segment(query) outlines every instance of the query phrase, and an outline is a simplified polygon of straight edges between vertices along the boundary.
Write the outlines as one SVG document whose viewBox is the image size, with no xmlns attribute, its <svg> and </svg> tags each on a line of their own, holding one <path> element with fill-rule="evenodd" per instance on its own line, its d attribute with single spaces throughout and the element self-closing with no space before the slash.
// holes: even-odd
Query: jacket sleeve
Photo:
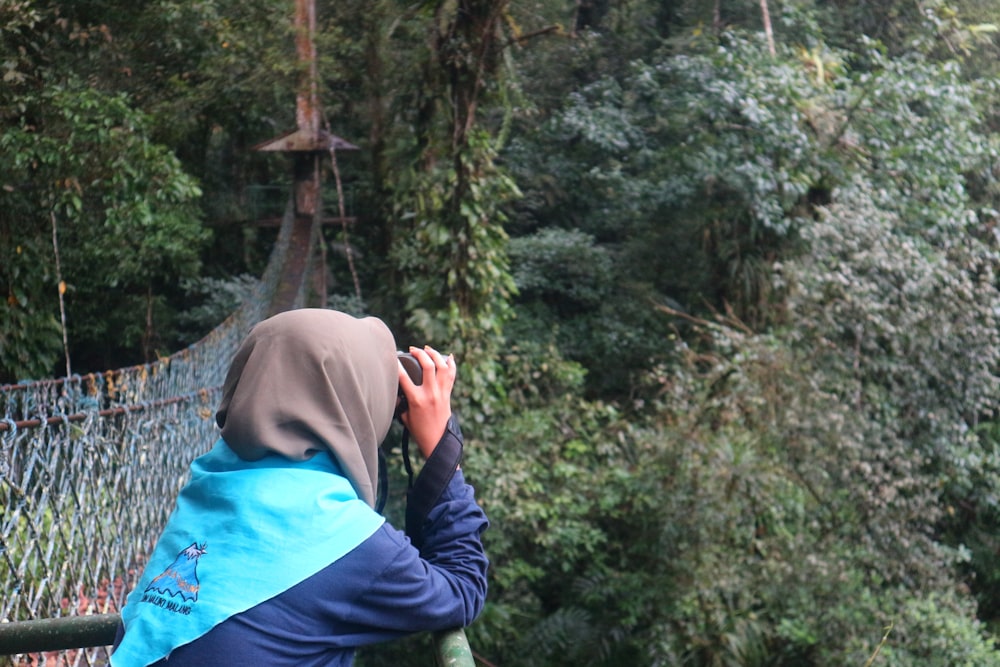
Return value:
<svg viewBox="0 0 1000 667">
<path fill-rule="evenodd" d="M 416 480 L 408 490 L 405 518 L 406 534 L 418 549 L 423 545 L 427 519 L 451 481 L 461 462 L 463 453 L 463 440 L 461 431 L 456 419 L 453 415 L 447 423 L 445 432 L 431 455 L 425 463 Z"/>
<path fill-rule="evenodd" d="M 488 519 L 475 500 L 473 488 L 465 482 L 463 473 L 458 467 L 462 450 L 462 436 L 456 420 L 452 419 L 434 452 L 425 463 L 408 494 L 406 534 L 386 525 L 365 548 L 379 551 L 380 571 L 372 578 L 352 607 L 351 615 L 356 631 L 366 626 L 370 631 L 379 628 L 390 633 L 426 632 L 467 626 L 479 615 L 486 601 L 488 562 L 480 537 L 488 526 Z M 375 637 L 369 634 L 359 643 L 367 643 Z"/>
</svg>

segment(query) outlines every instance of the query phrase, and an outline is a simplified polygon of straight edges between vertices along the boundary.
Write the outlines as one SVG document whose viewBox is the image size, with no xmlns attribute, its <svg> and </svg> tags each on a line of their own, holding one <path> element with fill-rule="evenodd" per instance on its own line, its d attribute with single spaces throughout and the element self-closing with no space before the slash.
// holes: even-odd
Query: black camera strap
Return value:
<svg viewBox="0 0 1000 667">
<path fill-rule="evenodd" d="M 377 498 L 375 508 L 376 513 L 382 514 L 388 498 L 389 492 L 388 465 L 387 458 L 383 449 L 379 446 L 378 450 L 378 483 Z M 409 432 L 404 425 L 401 441 L 402 456 L 404 465 L 408 478 L 407 490 L 412 489 L 414 476 L 411 461 L 409 455 Z"/>
<path fill-rule="evenodd" d="M 382 448 L 378 446 L 377 450 L 378 458 L 378 485 L 376 502 L 374 510 L 379 514 L 382 514 L 388 497 L 388 473 L 386 456 Z"/>
<path fill-rule="evenodd" d="M 413 486 L 413 479 L 414 477 L 413 470 L 409 454 L 409 443 L 410 437 L 409 430 L 405 426 L 402 433 L 401 444 L 402 455 L 404 466 L 408 478 L 407 491 L 411 490 Z"/>
<path fill-rule="evenodd" d="M 430 511 L 437 503 L 461 463 L 463 456 L 462 431 L 453 415 L 448 422 L 445 433 L 433 452 L 424 464 L 419 475 L 415 477 L 409 453 L 410 433 L 404 426 L 401 439 L 402 458 L 407 477 L 407 501 L 405 513 L 405 532 L 419 549 L 422 543 L 422 527 Z M 379 447 L 379 490 L 376 510 L 381 514 L 388 496 L 388 477 L 386 459 L 383 451 Z"/>
<path fill-rule="evenodd" d="M 405 515 L 405 531 L 416 547 L 421 548 L 423 537 L 423 525 L 432 508 L 436 505 L 453 477 L 462 460 L 463 452 L 462 435 L 456 419 L 452 416 L 448 421 L 445 433 L 425 462 L 415 481 L 409 464 L 408 447 L 404 443 L 404 461 L 410 477 Z"/>
</svg>

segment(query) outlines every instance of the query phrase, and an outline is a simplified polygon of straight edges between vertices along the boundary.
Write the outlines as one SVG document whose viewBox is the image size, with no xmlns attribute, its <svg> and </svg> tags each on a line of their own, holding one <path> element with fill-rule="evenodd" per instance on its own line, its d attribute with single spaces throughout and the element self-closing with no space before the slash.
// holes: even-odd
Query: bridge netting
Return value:
<svg viewBox="0 0 1000 667">
<path fill-rule="evenodd" d="M 253 324 L 268 316 L 288 258 L 292 215 L 288 213 L 282 225 L 266 269 L 249 300 L 200 341 L 156 362 L 100 373 L 0 386 L 3 416 L 0 420 L 0 622 L 5 622 L 120 611 L 129 590 L 139 575 L 183 483 L 191 460 L 210 448 L 218 434 L 214 417 L 227 367 L 238 345 Z M 15 664 L 102 665 L 108 661 L 105 648 L 61 652 L 42 656 L 21 656 Z"/>
</svg>

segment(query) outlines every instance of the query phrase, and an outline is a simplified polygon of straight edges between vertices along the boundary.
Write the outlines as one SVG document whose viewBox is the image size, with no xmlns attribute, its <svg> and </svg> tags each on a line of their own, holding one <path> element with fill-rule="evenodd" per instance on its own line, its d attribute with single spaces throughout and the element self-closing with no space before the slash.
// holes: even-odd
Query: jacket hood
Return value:
<svg viewBox="0 0 1000 667">
<path fill-rule="evenodd" d="M 378 447 L 388 433 L 395 407 L 398 379 L 395 341 L 387 326 L 375 317 L 357 318 L 338 311 L 319 309 L 300 309 L 281 313 L 255 325 L 236 353 L 223 385 L 223 396 L 215 417 L 223 439 L 235 453 L 245 460 L 257 460 L 270 453 L 278 453 L 294 460 L 306 460 L 325 448 L 329 450 L 361 499 L 374 508 L 378 479 Z"/>
</svg>

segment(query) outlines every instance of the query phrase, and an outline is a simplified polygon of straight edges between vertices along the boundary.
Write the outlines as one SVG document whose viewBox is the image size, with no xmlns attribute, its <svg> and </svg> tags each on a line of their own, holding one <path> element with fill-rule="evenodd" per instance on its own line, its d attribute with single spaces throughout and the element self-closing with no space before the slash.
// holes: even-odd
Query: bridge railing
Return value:
<svg viewBox="0 0 1000 667">
<path fill-rule="evenodd" d="M 213 419 L 228 364 L 250 327 L 268 315 L 289 249 L 289 223 L 281 229 L 267 267 L 253 297 L 198 343 L 156 362 L 100 373 L 0 386 L 0 624 L 119 612 L 140 573 L 187 475 L 190 461 L 210 448 L 218 432 Z M 107 647 L 93 647 L 46 657 L 61 664 L 106 665 Z"/>
<path fill-rule="evenodd" d="M 75 616 L 4 624 L 0 624 L 0 656 L 18 654 L 34 654 L 63 650 L 79 653 L 82 649 L 107 646 L 114 641 L 120 618 L 119 614 L 99 614 L 86 616 Z M 460 629 L 455 629 L 434 634 L 435 657 L 438 667 L 474 667 L 474 659 L 464 631 Z"/>
</svg>

